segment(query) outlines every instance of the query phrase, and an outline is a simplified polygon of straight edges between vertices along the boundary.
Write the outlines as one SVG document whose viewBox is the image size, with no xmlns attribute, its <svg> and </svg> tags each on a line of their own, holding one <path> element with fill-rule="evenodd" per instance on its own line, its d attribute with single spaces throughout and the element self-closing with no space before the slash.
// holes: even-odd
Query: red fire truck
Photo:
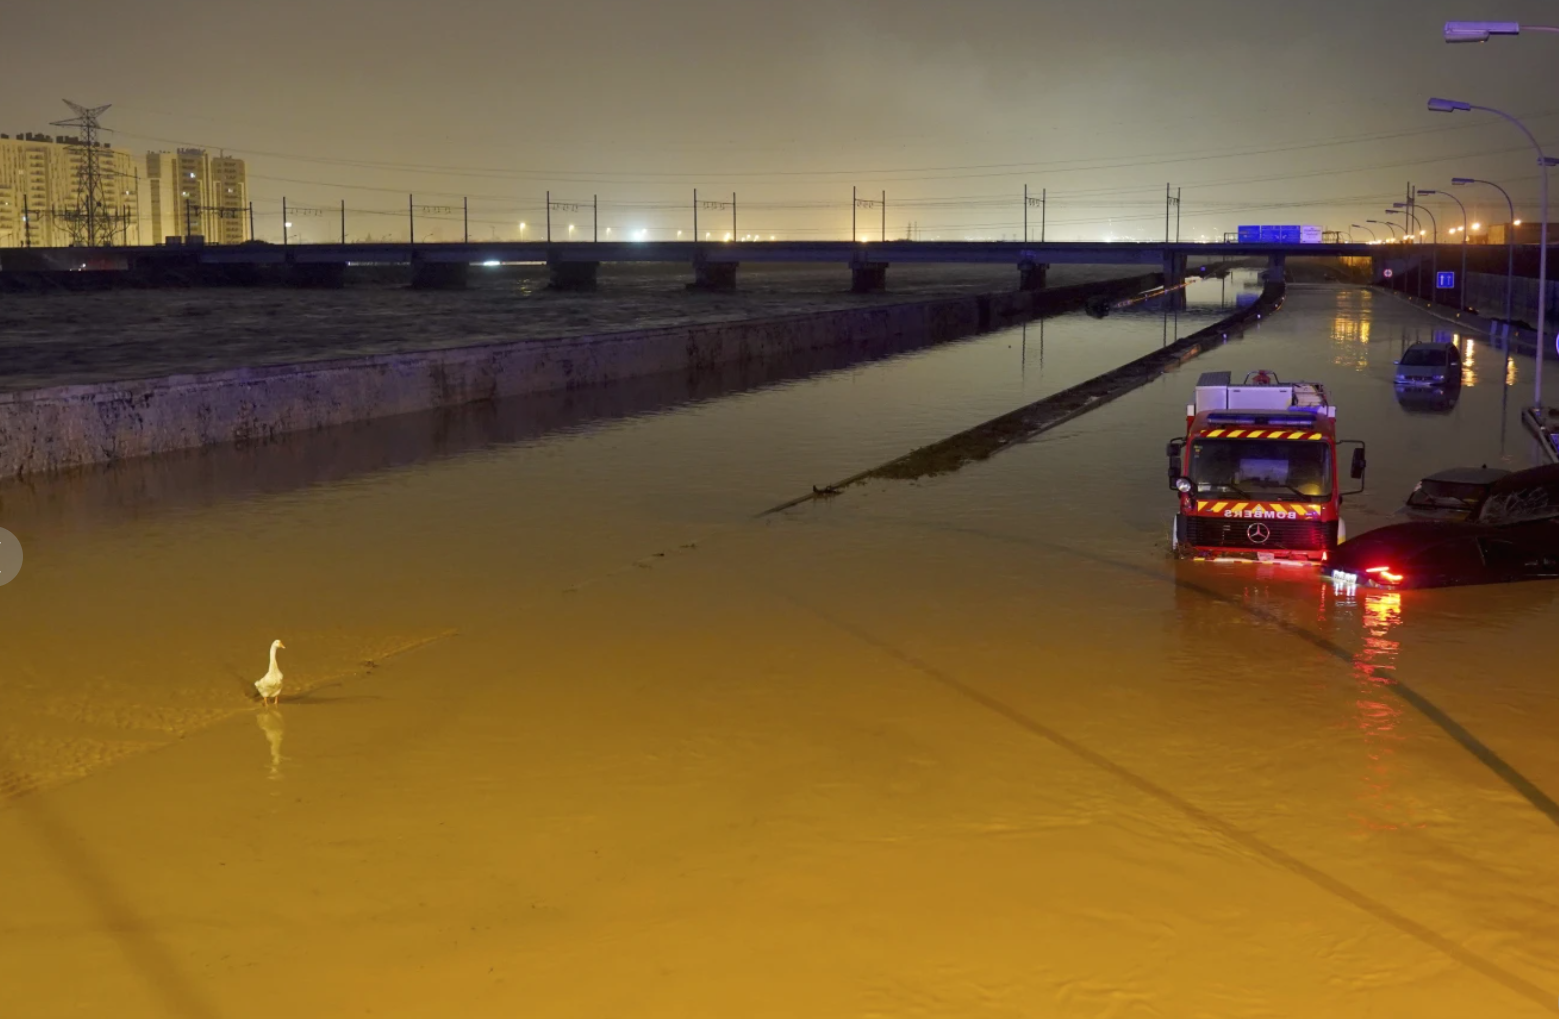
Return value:
<svg viewBox="0 0 1559 1019">
<path fill-rule="evenodd" d="M 1343 496 L 1363 490 L 1341 491 L 1338 482 L 1339 446 L 1355 446 L 1349 467 L 1352 479 L 1362 480 L 1366 465 L 1364 443 L 1335 438 L 1335 407 L 1320 383 L 1280 381 L 1274 372 L 1257 370 L 1235 385 L 1229 372 L 1203 373 L 1196 386 L 1195 402 L 1187 406 L 1187 434 L 1168 443 L 1169 479 L 1180 500 L 1172 531 L 1172 548 L 1177 556 L 1200 559 L 1233 559 L 1300 564 L 1322 564 L 1345 535 L 1340 513 Z"/>
</svg>

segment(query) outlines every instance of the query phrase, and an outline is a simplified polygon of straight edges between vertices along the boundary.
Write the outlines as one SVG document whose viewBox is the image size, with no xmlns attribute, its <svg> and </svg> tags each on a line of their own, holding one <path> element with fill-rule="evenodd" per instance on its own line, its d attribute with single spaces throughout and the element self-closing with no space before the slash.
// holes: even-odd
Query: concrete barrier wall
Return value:
<svg viewBox="0 0 1559 1019">
<path fill-rule="evenodd" d="M 205 446 L 261 442 L 296 432 L 525 394 L 597 385 L 661 373 L 698 373 L 722 365 L 788 357 L 809 349 L 838 346 L 870 353 L 903 341 L 942 342 L 1077 307 L 1095 293 L 1132 294 L 1156 283 L 1157 276 L 1142 276 L 1107 283 L 814 313 L 753 321 L 710 323 L 546 341 L 526 341 L 263 368 L 245 369 L 0 394 L 0 476 L 16 476 Z"/>
<path fill-rule="evenodd" d="M 1468 306 L 1476 309 L 1480 315 L 1503 319 L 1505 315 L 1507 282 L 1511 283 L 1511 307 L 1513 320 L 1536 323 L 1539 288 L 1536 278 L 1518 276 L 1508 282 L 1506 275 L 1468 272 L 1466 283 L 1466 298 Z M 1547 285 L 1548 303 L 1545 314 L 1552 320 L 1559 311 L 1559 280 L 1548 280 Z"/>
</svg>

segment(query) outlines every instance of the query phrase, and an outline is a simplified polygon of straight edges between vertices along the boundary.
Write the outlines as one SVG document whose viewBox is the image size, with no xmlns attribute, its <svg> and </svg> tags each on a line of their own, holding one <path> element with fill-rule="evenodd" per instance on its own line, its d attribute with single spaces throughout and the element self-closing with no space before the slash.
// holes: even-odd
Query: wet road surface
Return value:
<svg viewBox="0 0 1559 1019">
<path fill-rule="evenodd" d="M 1352 287 L 1293 287 L 1286 308 L 1255 332 L 1112 404 L 984 463 L 922 483 L 879 482 L 757 522 L 758 510 L 1113 367 L 1164 340 L 1159 315 L 1051 320 L 1039 368 L 1034 326 L 741 393 L 282 488 L 188 501 L 142 496 L 133 472 L 97 489 L 98 512 L 55 512 L 80 494 L 63 483 L 0 492 L 1 522 L 29 544 L 25 577 L 0 590 L 8 625 L 0 730 L 11 799 L 0 807 L 0 1014 L 232 1015 L 302 1014 L 1181 1016 L 1552 1014 L 1559 980 L 1559 825 L 1396 689 L 1401 681 L 1537 789 L 1559 794 L 1552 650 L 1555 585 L 1350 595 L 1281 568 L 1172 564 L 1163 452 L 1200 371 L 1266 368 L 1329 385 L 1343 436 L 1370 443 L 1368 490 L 1344 506 L 1351 534 L 1387 521 L 1420 475 L 1454 464 L 1526 465 L 1531 445 L 1516 416 L 1530 391 L 1531 363 L 1467 340 L 1468 383 L 1444 414 L 1402 408 L 1389 381 L 1402 347 L 1449 327 L 1392 299 Z M 278 635 L 288 684 L 279 709 L 262 710 L 244 698 Z"/>
</svg>

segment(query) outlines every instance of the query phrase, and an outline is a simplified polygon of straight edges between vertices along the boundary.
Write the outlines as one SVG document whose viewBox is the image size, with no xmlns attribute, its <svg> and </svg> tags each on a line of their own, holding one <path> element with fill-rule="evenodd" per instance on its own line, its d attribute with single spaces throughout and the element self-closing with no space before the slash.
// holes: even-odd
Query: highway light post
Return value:
<svg viewBox="0 0 1559 1019">
<path fill-rule="evenodd" d="M 1510 211 L 1510 228 L 1507 232 L 1507 276 L 1505 320 L 1508 324 L 1512 320 L 1514 228 L 1515 221 L 1513 201 L 1508 192 L 1501 186 L 1491 181 L 1481 179 L 1457 177 L 1452 180 L 1453 186 L 1465 186 L 1473 184 L 1483 184 L 1493 187 L 1503 195 Z"/>
<path fill-rule="evenodd" d="M 1404 218 L 1404 241 L 1409 237 L 1413 238 L 1416 245 L 1418 239 L 1416 234 L 1417 222 L 1403 203 L 1395 203 L 1404 207 L 1383 210 L 1386 215 L 1402 214 Z M 1424 278 L 1420 256 L 1417 261 L 1417 270 L 1415 274 L 1418 282 L 1418 296 L 1423 299 L 1424 293 Z"/>
<path fill-rule="evenodd" d="M 1431 219 L 1432 242 L 1432 264 L 1431 273 L 1436 282 L 1436 287 L 1431 289 L 1430 300 L 1432 304 L 1435 296 L 1433 291 L 1437 288 L 1438 278 L 1438 231 L 1437 220 L 1432 211 L 1426 207 L 1415 203 L 1411 208 L 1416 218 L 1416 214 L 1421 211 Z M 1416 191 L 1414 196 L 1426 193 L 1422 191 Z"/>
<path fill-rule="evenodd" d="M 1394 223 L 1387 221 L 1382 221 L 1374 219 L 1369 219 L 1365 222 L 1375 225 L 1385 225 L 1388 229 L 1388 233 L 1387 244 L 1396 236 L 1389 231 L 1397 229 Z"/>
<path fill-rule="evenodd" d="M 1371 227 L 1360 224 L 1351 224 L 1351 228 L 1365 230 L 1371 234 L 1372 241 L 1378 241 L 1378 237 Z"/>
<path fill-rule="evenodd" d="M 1534 399 L 1538 413 L 1542 414 L 1542 378 L 1545 348 L 1549 341 L 1546 331 L 1547 282 L 1548 228 L 1548 169 L 1553 163 L 1544 153 L 1534 135 L 1516 118 L 1497 109 L 1441 98 L 1431 98 L 1427 105 L 1428 111 L 1450 113 L 1476 110 L 1492 113 L 1505 119 L 1515 126 L 1527 137 L 1537 154 L 1541 187 L 1541 213 L 1536 356 Z M 1521 30 L 1518 23 L 1514 32 L 1501 32 L 1497 34 L 1516 34 Z M 1514 233 L 1514 215 L 1512 211 L 1510 234 Z"/>
<path fill-rule="evenodd" d="M 1463 216 L 1463 224 L 1461 228 L 1461 274 L 1458 289 L 1458 299 L 1463 308 L 1467 307 L 1464 298 L 1466 285 L 1467 235 L 1467 218 L 1465 206 L 1454 194 L 1431 189 L 1423 189 L 1418 191 L 1418 195 L 1434 195 L 1448 198 L 1457 204 Z"/>
</svg>

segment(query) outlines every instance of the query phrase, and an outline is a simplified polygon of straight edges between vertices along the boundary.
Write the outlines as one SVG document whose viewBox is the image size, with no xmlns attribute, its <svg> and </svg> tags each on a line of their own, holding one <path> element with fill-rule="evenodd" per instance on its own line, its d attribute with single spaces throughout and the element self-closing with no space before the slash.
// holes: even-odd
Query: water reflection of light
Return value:
<svg viewBox="0 0 1559 1019">
<path fill-rule="evenodd" d="M 1506 386 L 1515 386 L 1518 380 L 1515 360 L 1512 358 L 1507 361 L 1507 369 L 1505 382 Z"/>
<path fill-rule="evenodd" d="M 1385 830 L 1397 829 L 1403 825 L 1389 818 L 1400 813 L 1400 808 L 1390 800 L 1396 747 L 1402 740 L 1397 726 L 1403 711 L 1394 698 L 1380 696 L 1381 687 L 1393 683 L 1400 644 L 1391 636 L 1402 621 L 1402 597 L 1399 592 L 1361 591 L 1360 610 L 1364 633 L 1363 645 L 1354 658 L 1354 673 L 1359 685 L 1359 694 L 1355 704 L 1354 725 L 1364 741 L 1366 761 L 1359 819 L 1366 827 Z"/>
<path fill-rule="evenodd" d="M 1478 344 L 1469 337 L 1458 336 L 1453 338 L 1453 343 L 1459 347 L 1463 360 L 1463 385 L 1468 387 L 1475 386 L 1480 381 L 1474 366 L 1475 354 Z"/>
<path fill-rule="evenodd" d="M 1333 321 L 1331 337 L 1335 351 L 1333 363 L 1339 366 L 1364 370 L 1368 368 L 1368 354 L 1364 347 L 1368 344 L 1370 336 L 1370 324 L 1368 320 L 1361 320 L 1355 315 L 1339 314 Z"/>
</svg>

